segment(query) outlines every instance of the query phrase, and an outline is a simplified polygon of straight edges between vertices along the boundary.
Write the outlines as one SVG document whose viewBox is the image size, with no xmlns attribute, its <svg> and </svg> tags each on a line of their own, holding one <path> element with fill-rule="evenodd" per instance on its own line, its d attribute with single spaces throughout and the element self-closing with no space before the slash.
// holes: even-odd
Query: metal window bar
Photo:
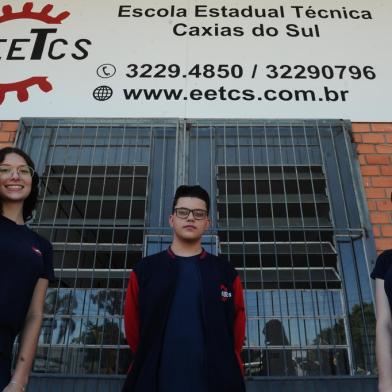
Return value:
<svg viewBox="0 0 392 392">
<path fill-rule="evenodd" d="M 344 324 L 345 329 L 346 337 L 349 342 L 352 348 L 353 344 L 350 338 L 350 334 L 347 321 L 347 316 L 346 316 Z M 348 350 L 348 357 L 350 365 L 351 373 L 354 367 L 353 359 L 352 350 Z M 321 149 L 321 158 L 324 166 L 326 166 L 326 160 L 323 149 Z M 344 207 L 345 226 L 350 227 L 347 222 L 348 220 L 346 209 Z M 322 136 L 318 127 L 317 128 L 317 133 L 320 144 L 321 144 Z M 346 301 L 343 301 L 343 297 L 345 294 L 346 290 L 343 290 L 342 297 L 342 306 L 345 308 L 346 305 Z M 332 127 L 329 127 L 328 131 L 331 139 L 333 141 Z M 336 226 L 336 223 L 334 219 L 334 214 L 331 213 L 331 220 L 334 226 Z M 341 184 L 341 180 L 340 177 L 338 182 L 342 192 Z M 348 309 L 345 309 L 345 313 L 348 316 Z M 343 289 L 345 283 L 343 278 Z M 340 194 L 344 197 L 343 192 Z M 330 191 L 328 195 L 331 195 Z M 337 174 L 340 176 L 340 173 Z M 336 154 L 335 157 L 336 159 Z"/>
<path fill-rule="evenodd" d="M 49 359 L 51 354 L 52 348 L 52 336 L 50 336 L 50 344 L 46 353 L 45 366 L 45 371 L 47 371 L 49 364 Z M 39 219 L 35 220 L 37 231 L 42 225 L 43 202 L 42 202 Z M 55 154 L 55 149 L 52 150 L 51 158 L 47 170 L 48 176 L 51 171 L 53 166 L 53 162 Z M 66 154 L 64 155 L 63 166 L 63 171 L 65 167 L 67 154 L 70 143 L 72 132 L 69 132 Z M 44 189 L 44 193 L 42 198 L 44 201 L 48 194 L 49 190 L 47 186 L 47 182 L 44 176 L 42 180 L 45 185 Z M 59 123 L 55 128 L 54 145 L 58 145 L 57 144 L 60 128 Z M 60 194 L 59 192 L 56 202 L 56 206 L 55 213 L 54 217 L 57 216 L 57 211 L 59 207 L 60 203 Z M 55 319 L 53 318 L 50 323 L 51 334 L 53 334 Z M 54 313 L 58 305 L 58 298 L 56 294 L 54 305 Z M 45 120 L 44 127 L 44 134 L 48 126 L 48 122 Z M 53 243 L 53 231 L 50 235 L 50 239 Z M 39 157 L 42 153 L 42 148 L 40 146 Z M 34 137 L 30 136 L 30 141 L 32 141 Z M 44 358 L 45 356 L 45 352 L 43 352 Z M 50 150 L 48 147 L 48 154 Z M 50 140 L 48 144 L 50 145 Z"/>
<path fill-rule="evenodd" d="M 317 206 L 315 197 L 315 193 L 313 177 L 313 172 L 311 169 L 311 162 L 308 149 L 305 151 L 307 152 L 306 156 L 309 166 L 309 171 L 311 178 L 311 184 L 312 190 L 313 200 L 315 207 L 316 212 L 317 210 Z M 324 255 L 325 253 L 321 251 L 322 262 L 323 268 L 326 268 L 325 259 Z M 332 335 L 333 339 L 332 340 L 334 353 L 336 356 L 336 344 L 334 335 Z M 317 232 L 320 245 L 320 251 L 322 248 L 322 239 L 319 231 Z M 330 305 L 329 296 L 328 296 L 328 302 L 327 300 L 328 310 L 331 315 L 331 309 Z M 318 213 L 316 214 L 317 226 L 320 226 Z M 326 181 L 325 191 L 328 196 L 328 182 Z M 305 143 L 308 144 L 307 134 L 304 131 Z M 334 319 L 330 318 L 331 321 L 330 326 L 331 330 L 333 327 L 332 321 Z M 333 221 L 333 217 L 330 212 L 330 217 L 332 221 L 332 225 L 334 225 Z M 327 176 L 325 169 L 323 170 L 325 178 Z M 346 326 L 346 318 L 344 318 L 344 322 Z M 291 133 L 293 138 L 292 130 L 291 126 Z M 325 282 L 327 279 L 325 275 Z M 293 141 L 293 147 L 294 145 L 294 139 Z M 350 354 L 349 357 L 350 360 Z"/>
<path fill-rule="evenodd" d="M 112 137 L 113 127 L 114 126 L 110 125 L 109 130 L 109 138 L 107 146 L 105 152 L 106 156 L 106 160 L 104 170 L 104 176 L 103 189 L 105 189 L 107 179 L 107 175 L 109 163 L 109 148 L 112 142 Z M 101 222 L 103 211 L 104 196 L 102 194 L 102 198 L 100 202 L 99 222 Z M 116 198 L 113 216 L 114 219 L 116 219 L 117 204 L 118 202 Z M 103 362 L 102 361 L 102 350 L 100 348 L 98 358 L 99 356 L 99 363 Z M 104 331 L 102 331 L 101 338 L 99 344 L 102 348 L 103 343 L 103 339 Z M 109 284 L 109 277 L 106 284 L 106 291 L 105 295 L 107 296 L 107 292 Z M 90 290 L 92 290 L 93 284 L 93 279 L 91 279 L 91 283 Z M 97 250 L 95 250 L 95 254 L 94 261 L 96 261 Z M 87 333 L 84 342 L 84 348 L 86 343 L 87 337 Z M 102 366 L 99 366 L 98 375 L 100 372 Z M 96 267 L 94 262 L 93 271 L 95 271 Z M 110 263 L 108 267 L 109 267 L 108 274 L 110 274 Z M 98 226 L 98 234 L 100 229 L 100 223 Z M 90 310 L 89 308 L 88 315 L 89 317 Z M 99 240 L 97 236 L 97 244 Z M 106 315 L 106 310 L 105 313 Z"/>
<path fill-rule="evenodd" d="M 256 205 L 256 223 L 257 227 L 260 227 L 259 216 L 260 213 L 259 208 L 259 204 L 260 196 L 257 191 L 256 168 L 255 150 L 254 143 L 254 129 L 251 124 L 251 131 L 250 135 L 251 139 L 252 161 L 251 160 L 253 175 L 253 183 L 254 193 Z M 264 274 L 262 266 L 261 247 L 261 239 L 260 232 L 261 231 L 257 230 L 257 238 L 258 242 L 257 246 L 258 256 L 258 262 L 260 273 L 261 286 L 260 288 L 262 292 L 265 290 L 264 285 Z M 262 313 L 260 313 L 258 296 L 256 301 L 257 307 L 257 314 L 266 314 L 265 309 L 265 305 L 264 294 L 262 297 Z M 261 336 L 257 341 L 259 347 L 262 347 Z M 262 320 L 265 325 L 265 315 Z M 249 364 L 250 369 L 252 369 L 252 363 Z M 248 358 L 250 358 L 249 349 L 248 350 Z M 300 346 L 302 346 L 301 341 L 300 342 Z M 260 362 L 260 366 L 262 365 Z M 260 361 L 261 363 L 261 356 Z"/>
<path fill-rule="evenodd" d="M 295 168 L 296 185 L 299 195 L 299 199 L 303 201 L 303 196 L 300 185 L 297 161 L 296 156 L 296 152 L 293 131 L 292 126 L 290 126 L 290 130 L 291 142 L 293 154 L 293 161 Z M 310 264 L 308 254 L 308 243 L 306 240 L 306 234 L 304 237 L 306 259 L 307 268 L 309 269 Z M 301 219 L 302 221 L 302 226 L 305 227 L 304 215 L 302 203 L 299 203 Z M 313 201 L 315 196 L 313 185 L 312 177 L 311 176 L 312 191 Z M 309 161 L 309 172 L 312 176 L 312 172 Z M 319 222 L 317 220 L 317 226 L 320 226 Z M 317 213 L 315 218 L 318 219 Z M 321 353 L 318 352 L 319 358 Z M 304 345 L 301 345 L 301 350 Z M 308 152 L 308 149 L 305 150 Z M 298 323 L 300 322 L 298 319 Z M 320 253 L 323 254 L 323 252 Z M 297 305 L 297 301 L 296 302 Z"/>
<path fill-rule="evenodd" d="M 77 278 L 81 278 L 79 271 L 81 258 L 81 254 L 83 247 L 83 235 L 85 231 L 84 227 L 86 226 L 88 206 L 86 201 L 85 211 L 82 215 L 83 224 L 82 222 L 81 240 L 78 252 L 76 267 L 76 272 L 74 282 L 73 292 L 76 292 L 77 285 Z M 89 170 L 87 189 L 87 201 L 89 199 L 91 188 L 95 157 L 97 151 L 97 147 L 99 131 L 99 127 L 95 126 L 95 134 L 91 157 L 91 162 Z M 84 358 L 86 351 L 86 347 L 87 329 L 86 333 L 82 332 L 82 323 L 90 318 L 90 309 L 91 301 L 89 301 L 87 309 L 87 317 L 83 320 L 79 331 L 82 343 L 81 353 L 76 350 L 76 362 L 79 362 L 80 358 Z M 97 250 L 96 247 L 93 251 L 93 263 L 91 276 L 94 276 Z M 72 200 L 74 198 L 79 171 L 79 162 L 78 160 L 75 181 L 75 186 L 72 195 Z M 91 287 L 85 291 L 91 296 L 92 292 L 93 278 L 91 278 Z M 96 241 L 95 245 L 97 245 L 99 236 L 99 226 L 96 233 Z M 72 211 L 73 203 L 70 210 L 69 219 L 72 217 Z M 67 348 L 72 349 L 68 341 L 66 342 Z M 98 198 L 98 202 L 102 200 L 102 196 Z M 81 141 L 81 149 L 83 144 L 83 138 Z M 84 129 L 83 131 L 82 139 L 84 135 Z M 68 236 L 69 231 L 67 231 Z M 65 251 L 64 256 L 65 258 Z"/>
<path fill-rule="evenodd" d="M 314 186 L 313 175 L 309 153 L 309 149 L 307 147 L 306 150 L 306 156 L 309 169 L 309 171 L 311 179 L 311 192 L 313 196 L 314 203 L 316 214 L 315 213 L 317 227 L 321 227 L 320 226 L 319 218 L 317 210 L 317 205 L 315 201 L 315 190 Z M 308 145 L 308 135 L 306 131 L 306 127 L 304 127 L 304 136 L 306 148 Z M 319 341 L 317 347 L 318 352 L 319 362 L 321 359 L 321 354 L 320 352 Z M 321 252 L 322 258 L 323 267 L 325 268 L 324 259 L 324 252 Z M 294 142 L 292 132 L 292 126 L 291 128 L 291 132 L 293 147 L 294 149 Z M 327 182 L 326 182 L 325 186 L 327 195 L 328 195 Z M 321 243 L 320 232 L 318 232 L 318 233 L 318 238 Z M 307 257 L 308 267 L 310 264 L 308 255 Z M 326 175 L 324 169 L 324 176 Z M 320 375 L 321 373 L 321 367 L 320 369 Z M 301 212 L 302 214 L 302 210 L 301 208 Z M 325 276 L 325 280 L 326 282 L 326 278 Z M 322 148 L 319 149 L 322 150 Z M 334 345 L 334 340 L 333 343 Z"/>
<path fill-rule="evenodd" d="M 129 213 L 128 228 L 131 224 L 131 215 L 133 204 L 135 185 L 135 176 L 132 176 L 131 191 L 130 198 L 131 196 L 131 201 L 129 209 Z M 139 137 L 139 127 L 136 132 L 135 145 L 136 145 L 135 152 L 132 159 L 132 164 L 135 168 L 136 165 L 137 149 Z M 124 149 L 126 133 L 126 127 L 124 124 L 123 129 L 123 138 L 121 150 L 121 157 L 120 162 L 123 162 L 122 156 Z M 123 277 L 122 283 L 123 294 L 126 290 L 128 277 Z M 124 262 L 123 267 L 125 271 L 127 268 L 127 253 L 124 254 Z M 131 231 L 128 229 L 126 237 L 126 243 L 129 244 L 130 242 L 130 235 Z M 120 304 L 121 314 L 125 313 L 124 312 L 124 299 Z M 118 364 L 120 361 L 120 354 L 118 350 L 116 360 Z M 123 343 L 120 338 L 120 333 L 117 342 L 119 346 Z M 151 140 L 152 131 L 150 128 L 150 136 L 149 145 L 152 145 Z M 145 210 L 144 214 L 146 217 L 147 205 L 147 199 L 145 205 Z M 116 373 L 120 373 L 119 365 L 116 367 Z M 146 190 L 148 188 L 146 182 Z M 112 236 L 112 240 L 114 243 L 114 239 Z M 146 193 L 146 199 L 147 197 L 147 191 Z M 150 158 L 148 160 L 150 163 Z M 150 152 L 151 155 L 151 149 Z"/>
<path fill-rule="evenodd" d="M 51 335 L 53 330 L 52 327 L 52 322 L 48 322 L 50 323 L 49 326 L 46 325 L 50 332 L 47 332 L 48 336 L 49 334 L 48 338 L 51 339 Z M 56 144 L 58 133 L 58 127 L 56 127 L 54 139 Z M 54 154 L 52 153 L 49 159 L 49 166 L 51 166 L 53 161 L 53 156 Z M 43 132 L 43 136 L 40 148 L 39 154 L 41 157 L 42 151 L 42 149 L 44 134 Z M 41 208 L 38 219 L 39 223 L 41 220 L 42 210 Z M 47 194 L 47 189 L 48 188 L 44 187 L 44 198 Z M 47 367 L 47 361 L 48 359 L 46 357 L 45 363 L 45 367 Z M 53 240 L 51 239 L 53 238 L 49 237 L 50 240 Z M 46 122 L 45 124 L 45 130 L 46 128 Z M 45 325 L 44 323 L 44 327 L 45 329 Z M 30 141 L 32 140 L 31 138 Z M 38 227 L 39 229 L 39 224 Z"/>
<path fill-rule="evenodd" d="M 278 131 L 279 151 L 281 168 L 283 188 L 283 192 L 285 196 L 284 199 L 284 206 L 286 218 L 286 222 L 287 226 L 290 226 L 289 219 L 289 214 L 286 194 L 287 194 L 286 188 L 284 164 L 282 149 L 281 130 L 278 123 Z M 292 279 L 294 283 L 294 290 L 296 287 L 296 281 L 293 263 L 292 253 L 293 254 L 291 239 L 290 231 L 288 231 L 288 238 L 290 250 L 290 261 L 292 264 Z M 288 361 L 293 361 L 293 358 L 288 358 L 285 354 L 284 357 L 285 375 L 289 375 L 287 371 L 289 367 Z M 302 204 L 300 204 L 301 216 L 302 218 Z M 284 339 L 283 349 L 285 349 L 286 342 Z M 283 329 L 281 334 L 284 334 Z M 291 336 L 290 330 L 288 332 Z M 281 317 L 283 316 L 281 313 Z"/>
<path fill-rule="evenodd" d="M 364 358 L 364 363 L 366 371 L 368 371 L 371 369 L 368 367 L 370 364 L 370 348 L 369 335 L 366 317 L 365 316 L 364 302 L 363 288 L 360 282 L 360 275 L 358 269 L 357 263 L 355 263 L 356 274 L 355 275 L 356 281 L 356 285 L 358 292 L 358 294 L 361 299 L 359 303 L 361 310 L 361 319 L 363 328 L 365 333 L 364 334 L 366 338 L 365 340 L 366 358 Z M 351 245 L 353 252 L 355 252 L 353 239 L 351 237 Z M 358 363 L 355 363 L 357 369 L 359 367 Z M 345 143 L 347 143 L 347 138 L 345 135 Z M 354 348 L 356 346 L 353 344 Z M 358 217 L 361 219 L 361 216 Z M 334 143 L 335 146 L 335 140 Z M 346 197 L 345 200 L 346 203 Z M 354 190 L 355 192 L 355 187 Z"/>
</svg>

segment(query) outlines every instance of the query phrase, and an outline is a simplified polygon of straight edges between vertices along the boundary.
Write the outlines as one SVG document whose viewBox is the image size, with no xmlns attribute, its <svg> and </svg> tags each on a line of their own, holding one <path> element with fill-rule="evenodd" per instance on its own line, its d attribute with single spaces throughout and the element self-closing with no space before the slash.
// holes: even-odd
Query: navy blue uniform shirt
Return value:
<svg viewBox="0 0 392 392">
<path fill-rule="evenodd" d="M 0 351 L 8 355 L 10 355 L 15 337 L 21 331 L 29 307 L 35 286 L 39 278 L 44 278 L 52 281 L 54 278 L 52 259 L 52 248 L 50 242 L 40 236 L 24 225 L 19 225 L 0 214 L 0 334 Z"/>
<path fill-rule="evenodd" d="M 193 386 L 189 387 L 185 375 L 189 378 L 198 377 L 196 388 L 204 392 L 246 392 L 238 355 L 244 339 L 245 319 L 242 286 L 237 272 L 227 261 L 203 251 L 197 257 L 196 262 L 187 268 L 186 261 L 180 260 L 170 249 L 146 257 L 136 264 L 131 274 L 125 301 L 125 327 L 127 338 L 134 355 L 134 359 L 122 390 L 126 392 L 161 392 L 162 388 L 174 387 L 169 392 L 176 392 L 181 385 L 187 386 L 180 391 L 194 392 Z M 185 309 L 183 317 L 178 318 L 174 311 L 175 307 Z M 192 367 L 190 373 L 186 374 L 188 364 Z M 176 349 L 171 350 L 169 345 L 173 342 Z M 179 267 L 184 267 L 184 271 L 180 272 Z M 181 291 L 184 297 L 181 302 Z M 182 343 L 184 347 L 178 347 Z"/>
<path fill-rule="evenodd" d="M 389 301 L 390 306 L 392 312 L 392 250 L 386 250 L 379 255 L 377 259 L 376 264 L 371 274 L 372 279 L 378 278 L 384 280 L 384 288 Z"/>
<path fill-rule="evenodd" d="M 199 267 L 199 256 L 187 257 L 176 256 L 175 262 L 178 268 L 177 286 L 173 297 L 166 326 L 160 363 L 159 380 L 159 392 L 206 392 L 206 376 L 204 356 L 204 338 L 202 316 L 201 291 L 201 281 Z"/>
</svg>

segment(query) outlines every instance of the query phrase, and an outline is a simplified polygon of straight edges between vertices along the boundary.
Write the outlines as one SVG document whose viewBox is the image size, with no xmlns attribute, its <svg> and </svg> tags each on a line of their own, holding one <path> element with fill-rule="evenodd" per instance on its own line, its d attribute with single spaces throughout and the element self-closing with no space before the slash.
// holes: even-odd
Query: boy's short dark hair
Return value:
<svg viewBox="0 0 392 392">
<path fill-rule="evenodd" d="M 198 185 L 194 185 L 190 186 L 186 185 L 180 185 L 176 190 L 175 195 L 173 201 L 172 212 L 174 212 L 174 210 L 179 198 L 184 197 L 195 197 L 200 199 L 204 201 L 206 205 L 207 213 L 209 213 L 210 207 L 210 198 L 208 193 L 205 189 Z"/>
</svg>

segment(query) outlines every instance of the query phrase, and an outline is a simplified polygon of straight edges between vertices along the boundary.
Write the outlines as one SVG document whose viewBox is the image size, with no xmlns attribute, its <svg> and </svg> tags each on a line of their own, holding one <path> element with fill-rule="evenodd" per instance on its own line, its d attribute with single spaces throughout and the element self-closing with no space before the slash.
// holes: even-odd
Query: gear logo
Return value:
<svg viewBox="0 0 392 392">
<path fill-rule="evenodd" d="M 2 10 L 3 14 L 0 18 L 0 23 L 18 19 L 33 19 L 41 21 L 47 24 L 61 24 L 63 20 L 67 18 L 70 14 L 67 10 L 54 17 L 48 15 L 54 6 L 50 4 L 45 5 L 40 12 L 33 12 L 33 2 L 26 2 L 23 7 L 22 12 L 14 12 L 11 5 L 7 5 L 3 6 Z"/>
<path fill-rule="evenodd" d="M 38 12 L 33 11 L 33 2 L 26 2 L 23 6 L 22 11 L 16 12 L 13 9 L 11 5 L 4 5 L 2 8 L 2 14 L 0 14 L 0 24 L 14 20 L 21 19 L 27 19 L 36 20 L 44 23 L 53 25 L 60 24 L 71 15 L 68 11 L 64 11 L 56 16 L 51 16 L 50 13 L 54 7 L 52 4 L 47 4 Z M 23 80 L 11 83 L 0 83 L 0 105 L 3 103 L 8 92 L 16 92 L 19 102 L 24 102 L 28 100 L 29 96 L 28 89 L 33 86 L 37 85 L 41 91 L 47 93 L 53 89 L 52 85 L 48 80 L 48 76 L 34 76 Z"/>
</svg>

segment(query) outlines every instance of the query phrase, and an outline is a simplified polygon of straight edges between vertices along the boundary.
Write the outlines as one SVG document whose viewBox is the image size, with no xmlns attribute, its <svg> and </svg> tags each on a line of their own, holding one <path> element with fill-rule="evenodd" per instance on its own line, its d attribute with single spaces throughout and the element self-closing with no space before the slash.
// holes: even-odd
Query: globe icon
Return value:
<svg viewBox="0 0 392 392">
<path fill-rule="evenodd" d="M 107 86 L 98 86 L 93 92 L 93 96 L 96 100 L 101 101 L 105 101 L 111 98 L 113 94 L 113 91 L 111 87 Z"/>
</svg>

